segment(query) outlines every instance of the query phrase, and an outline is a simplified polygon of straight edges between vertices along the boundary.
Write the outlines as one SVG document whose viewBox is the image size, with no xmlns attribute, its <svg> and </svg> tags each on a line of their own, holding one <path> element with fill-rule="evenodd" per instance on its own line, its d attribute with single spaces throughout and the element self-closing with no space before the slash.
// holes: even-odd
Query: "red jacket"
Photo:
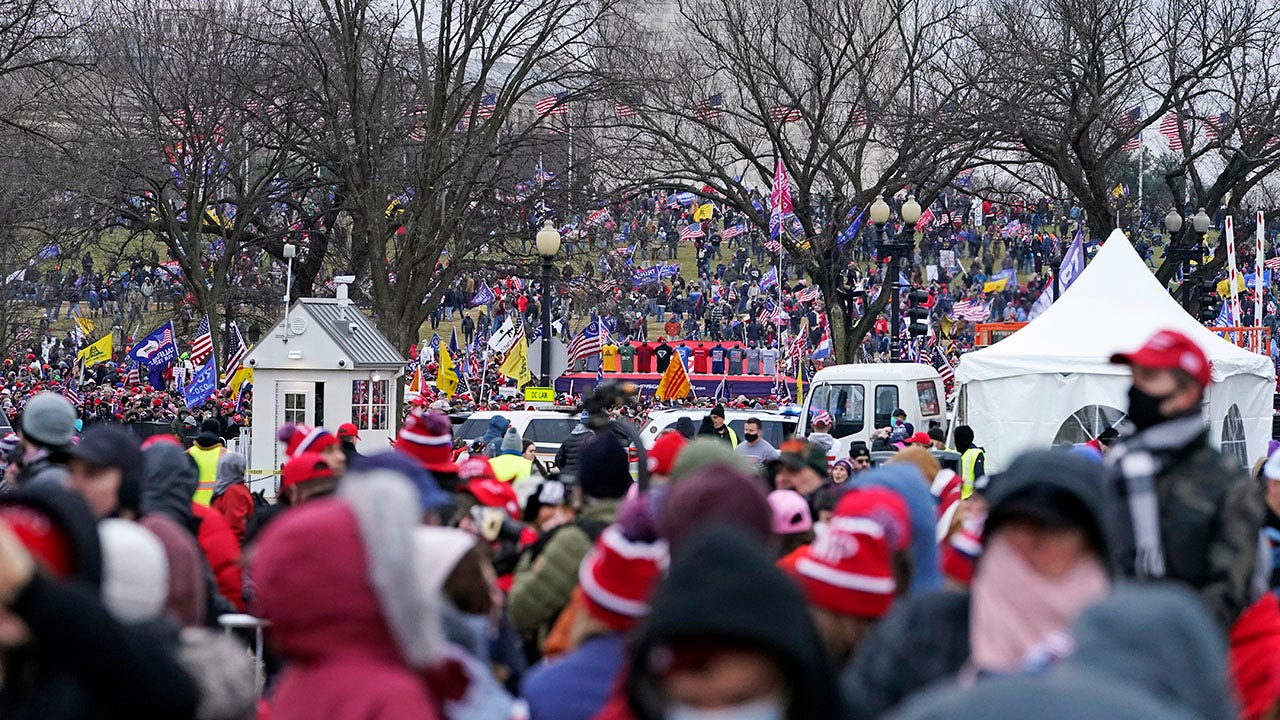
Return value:
<svg viewBox="0 0 1280 720">
<path fill-rule="evenodd" d="M 215 509 L 223 516 L 238 541 L 242 545 L 247 519 L 253 513 L 255 506 L 253 498 L 248 488 L 244 484 L 236 483 L 227 488 L 224 492 L 213 499 L 211 505 Z"/>
<path fill-rule="evenodd" d="M 207 559 L 217 581 L 219 592 L 240 611 L 244 611 L 242 570 L 241 565 L 241 549 L 234 533 L 220 512 L 211 508 L 192 503 L 193 512 L 200 522 L 197 540 Z"/>
<path fill-rule="evenodd" d="M 273 641 L 287 661 L 269 699 L 272 720 L 439 720 L 440 716 L 427 680 L 405 663 L 370 582 L 366 549 L 352 512 L 336 497 L 315 500 L 285 514 L 269 526 L 257 542 L 252 566 L 256 614 L 271 621 Z"/>
</svg>

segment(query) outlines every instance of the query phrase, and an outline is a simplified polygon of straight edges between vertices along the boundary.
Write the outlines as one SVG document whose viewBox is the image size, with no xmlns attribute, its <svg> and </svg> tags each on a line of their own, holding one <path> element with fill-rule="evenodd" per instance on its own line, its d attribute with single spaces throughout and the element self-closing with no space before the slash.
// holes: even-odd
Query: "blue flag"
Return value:
<svg viewBox="0 0 1280 720">
<path fill-rule="evenodd" d="M 432 349 L 438 351 L 440 347 L 441 343 L 441 339 L 438 334 L 433 332 L 432 337 L 430 341 L 430 345 Z"/>
<path fill-rule="evenodd" d="M 771 267 L 762 278 L 760 282 L 760 289 L 763 291 L 777 285 L 778 281 L 777 271 L 776 267 Z"/>
<path fill-rule="evenodd" d="M 214 363 L 209 362 L 196 371 L 190 382 L 182 390 L 187 409 L 193 409 L 199 407 L 212 398 L 215 393 L 217 385 L 217 375 Z"/>
<path fill-rule="evenodd" d="M 850 224 L 837 238 L 838 247 L 842 247 L 852 240 L 856 237 L 863 223 L 866 211 L 864 210 L 856 215 Z M 851 216 L 854 212 L 853 208 L 848 212 Z"/>
<path fill-rule="evenodd" d="M 177 359 L 178 353 L 172 321 L 169 321 L 136 344 L 128 351 L 128 356 L 138 362 L 147 365 L 153 372 L 165 367 Z"/>
<path fill-rule="evenodd" d="M 481 288 L 473 297 L 471 303 L 471 307 L 492 303 L 497 297 L 487 283 L 483 283 Z"/>
<path fill-rule="evenodd" d="M 457 339 L 457 328 L 454 326 L 451 336 L 448 347 L 451 356 L 456 358 L 459 354 L 459 347 Z"/>
</svg>

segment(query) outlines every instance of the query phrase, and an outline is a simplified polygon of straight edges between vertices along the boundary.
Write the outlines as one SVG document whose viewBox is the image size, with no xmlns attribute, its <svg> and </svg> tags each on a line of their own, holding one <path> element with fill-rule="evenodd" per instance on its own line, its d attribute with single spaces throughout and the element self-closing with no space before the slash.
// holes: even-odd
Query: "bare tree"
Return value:
<svg viewBox="0 0 1280 720">
<path fill-rule="evenodd" d="M 96 174 L 104 224 L 118 224 L 137 236 L 161 241 L 198 308 L 217 322 L 219 308 L 228 324 L 248 308 L 238 280 L 254 277 L 257 250 L 275 250 L 306 233 L 300 214 L 307 191 L 317 184 L 310 165 L 296 156 L 288 115 L 262 100 L 279 81 L 263 47 L 253 42 L 248 30 L 256 31 L 265 17 L 248 5 L 196 4 L 174 0 L 122 0 L 104 5 L 89 37 L 98 57 L 93 73 L 85 77 L 73 99 L 78 158 L 85 169 Z"/>
<path fill-rule="evenodd" d="M 799 227 L 781 238 L 788 256 L 823 292 L 837 361 L 849 361 L 887 303 L 888 293 L 877 294 L 860 314 L 847 275 L 849 257 L 843 230 L 878 194 L 891 195 L 908 185 L 928 204 L 981 145 L 981 134 L 958 122 L 953 107 L 967 100 L 966 90 L 935 70 L 954 41 L 961 1 L 893 0 L 889 3 L 782 0 L 719 0 L 681 9 L 690 30 L 649 32 L 619 20 L 604 65 L 617 79 L 616 96 L 630 111 L 615 119 L 603 118 L 601 162 L 610 161 L 607 174 L 623 186 L 681 186 L 740 211 L 758 228 L 768 228 L 769 209 L 753 203 L 753 192 L 772 175 L 777 160 L 789 169 Z"/>
<path fill-rule="evenodd" d="M 296 80 L 285 93 L 304 133 L 297 150 L 333 180 L 336 210 L 350 227 L 348 266 L 368 294 L 381 330 L 402 350 L 408 350 L 434 303 L 457 275 L 485 247 L 499 247 L 510 232 L 532 237 L 531 218 L 513 218 L 515 182 L 533 177 L 536 151 L 551 124 L 595 91 L 589 65 L 597 41 L 597 20 L 613 0 L 469 0 L 438 4 L 415 0 L 387 4 L 361 0 L 319 0 L 292 3 L 279 20 L 286 30 L 273 36 L 277 60 Z M 535 103 L 550 98 L 539 113 Z"/>
<path fill-rule="evenodd" d="M 983 159 L 1030 186 L 1044 189 L 1032 170 L 1039 165 L 1051 168 L 1064 188 L 1081 203 L 1094 236 L 1105 236 L 1113 226 L 1112 204 L 1118 164 L 1128 151 L 1126 146 L 1139 129 L 1155 124 L 1180 103 L 1202 95 L 1209 85 L 1221 79 L 1232 48 L 1252 42 L 1267 23 L 1270 12 L 1243 0 L 989 0 L 965 18 L 967 39 L 953 46 L 949 55 L 949 73 L 974 90 L 978 101 L 960 108 L 972 125 L 990 132 L 998 141 Z"/>
</svg>

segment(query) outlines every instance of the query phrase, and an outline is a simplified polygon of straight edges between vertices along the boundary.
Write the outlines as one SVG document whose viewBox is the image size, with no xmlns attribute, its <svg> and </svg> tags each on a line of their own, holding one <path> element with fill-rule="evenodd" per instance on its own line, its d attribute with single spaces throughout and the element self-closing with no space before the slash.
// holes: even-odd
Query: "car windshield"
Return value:
<svg viewBox="0 0 1280 720">
<path fill-rule="evenodd" d="M 865 386 L 858 384 L 824 384 L 813 387 L 808 417 L 808 428 L 811 433 L 813 419 L 820 411 L 826 411 L 831 415 L 833 423 L 831 434 L 838 438 L 845 437 L 861 431 L 865 424 Z"/>
</svg>

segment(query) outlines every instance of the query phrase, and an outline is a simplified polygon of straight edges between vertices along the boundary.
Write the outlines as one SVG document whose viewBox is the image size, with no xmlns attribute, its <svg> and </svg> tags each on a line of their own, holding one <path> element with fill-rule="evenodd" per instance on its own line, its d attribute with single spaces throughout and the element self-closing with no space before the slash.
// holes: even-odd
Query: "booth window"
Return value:
<svg viewBox="0 0 1280 720">
<path fill-rule="evenodd" d="M 352 421 L 359 430 L 383 430 L 388 428 L 388 390 L 389 380 L 352 380 Z"/>
<path fill-rule="evenodd" d="M 284 393 L 284 422 L 301 425 L 306 423 L 306 393 Z"/>
<path fill-rule="evenodd" d="M 865 424 L 865 386 L 858 384 L 824 384 L 813 386 L 810 402 L 808 424 L 811 429 L 813 417 L 820 411 L 824 410 L 830 413 L 833 419 L 832 436 L 839 438 L 845 437 L 861 431 Z"/>
<path fill-rule="evenodd" d="M 1053 445 L 1066 444 L 1081 444 L 1097 438 L 1104 431 L 1115 426 L 1125 417 L 1125 413 L 1117 408 L 1104 405 L 1087 405 L 1073 412 L 1060 426 L 1053 441 Z"/>
<path fill-rule="evenodd" d="M 1238 405 L 1232 404 L 1224 418 L 1222 427 L 1220 449 L 1224 456 L 1234 458 L 1241 468 L 1249 469 L 1245 426 Z"/>
</svg>

